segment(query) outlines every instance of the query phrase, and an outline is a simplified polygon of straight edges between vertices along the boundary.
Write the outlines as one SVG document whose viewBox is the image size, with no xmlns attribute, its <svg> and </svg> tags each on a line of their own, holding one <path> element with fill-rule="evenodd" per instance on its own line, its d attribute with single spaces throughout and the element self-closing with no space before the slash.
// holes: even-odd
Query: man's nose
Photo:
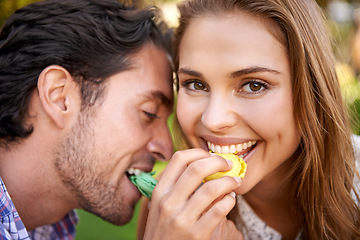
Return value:
<svg viewBox="0 0 360 240">
<path fill-rule="evenodd" d="M 173 145 L 171 135 L 168 127 L 165 123 L 165 126 L 162 126 L 154 130 L 154 135 L 152 139 L 148 144 L 147 147 L 148 151 L 151 152 L 152 155 L 155 159 L 163 161 L 168 161 L 171 157 L 173 153 Z"/>
</svg>

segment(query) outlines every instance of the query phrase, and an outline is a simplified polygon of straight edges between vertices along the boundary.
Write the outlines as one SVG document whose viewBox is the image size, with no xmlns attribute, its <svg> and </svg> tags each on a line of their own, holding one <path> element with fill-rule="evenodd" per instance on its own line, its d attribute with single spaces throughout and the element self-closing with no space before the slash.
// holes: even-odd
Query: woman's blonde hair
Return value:
<svg viewBox="0 0 360 240">
<path fill-rule="evenodd" d="M 277 25 L 280 33 L 277 37 L 286 47 L 292 75 L 292 82 L 294 113 L 301 140 L 299 148 L 300 155 L 294 163 L 290 174 L 292 190 L 292 199 L 297 211 L 297 216 L 302 228 L 302 235 L 304 239 L 360 239 L 360 209 L 352 198 L 351 193 L 355 193 L 357 201 L 359 200 L 354 184 L 354 178 L 358 176 L 355 166 L 355 160 L 351 139 L 351 131 L 346 107 L 344 103 L 335 70 L 335 60 L 333 55 L 331 42 L 321 10 L 314 0 L 188 0 L 177 5 L 180 11 L 180 24 L 177 31 L 175 44 L 176 54 L 187 27 L 195 17 L 207 15 L 214 16 L 222 14 L 246 12 L 262 18 L 271 19 L 273 23 Z M 176 70 L 178 67 L 178 55 L 175 59 Z"/>
</svg>

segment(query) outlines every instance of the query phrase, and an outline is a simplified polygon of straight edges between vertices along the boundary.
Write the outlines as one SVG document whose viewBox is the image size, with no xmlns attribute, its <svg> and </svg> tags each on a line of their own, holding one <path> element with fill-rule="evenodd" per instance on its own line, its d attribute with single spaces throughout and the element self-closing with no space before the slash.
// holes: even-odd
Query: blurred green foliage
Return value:
<svg viewBox="0 0 360 240">
<path fill-rule="evenodd" d="M 345 102 L 346 102 L 350 115 L 352 127 L 353 132 L 358 135 L 360 135 L 360 86 L 359 77 L 355 73 L 351 66 L 345 63 L 337 63 L 337 74 L 339 78 L 340 84 Z"/>
<path fill-rule="evenodd" d="M 0 0 L 0 25 L 2 25 L 7 18 L 9 16 L 17 9 L 34 2 L 39 1 L 40 0 Z"/>
<path fill-rule="evenodd" d="M 353 103 L 349 104 L 350 113 L 351 113 L 352 124 L 352 128 L 354 132 L 356 135 L 360 135 L 360 115 L 360 99 L 355 99 L 355 101 Z"/>
</svg>

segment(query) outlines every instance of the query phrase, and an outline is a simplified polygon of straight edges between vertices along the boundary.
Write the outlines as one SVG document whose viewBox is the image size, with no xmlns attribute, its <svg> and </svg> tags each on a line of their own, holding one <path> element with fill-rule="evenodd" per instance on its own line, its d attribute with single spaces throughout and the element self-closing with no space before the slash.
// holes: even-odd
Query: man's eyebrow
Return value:
<svg viewBox="0 0 360 240">
<path fill-rule="evenodd" d="M 265 67 L 262 67 L 256 66 L 254 67 L 250 67 L 236 71 L 230 74 L 230 78 L 235 78 L 243 76 L 248 74 L 262 72 L 267 72 L 275 74 L 280 74 L 280 72 L 274 69 L 269 68 Z"/>
<path fill-rule="evenodd" d="M 179 68 L 179 71 L 178 69 L 177 74 L 184 74 L 200 78 L 203 78 L 203 75 L 200 73 L 196 71 L 189 69 L 185 67 L 186 68 Z"/>
<path fill-rule="evenodd" d="M 172 106 L 173 102 L 173 100 L 168 97 L 163 93 L 160 91 L 154 90 L 156 91 L 152 91 L 146 94 L 146 98 L 150 100 L 160 100 L 161 104 L 165 105 L 166 106 Z"/>
</svg>

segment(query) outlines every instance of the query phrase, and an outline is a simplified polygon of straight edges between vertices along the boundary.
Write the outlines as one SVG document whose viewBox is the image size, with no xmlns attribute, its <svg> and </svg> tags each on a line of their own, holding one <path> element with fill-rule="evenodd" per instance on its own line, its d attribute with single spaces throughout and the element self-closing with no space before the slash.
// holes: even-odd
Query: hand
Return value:
<svg viewBox="0 0 360 240">
<path fill-rule="evenodd" d="M 236 228 L 235 224 L 231 221 L 225 218 L 225 219 L 222 220 L 215 230 L 211 236 L 210 240 L 242 240 L 244 239 L 242 233 L 239 232 Z"/>
<path fill-rule="evenodd" d="M 168 240 L 173 239 L 184 239 L 188 240 L 193 239 L 210 239 L 212 233 L 229 212 L 235 206 L 235 199 L 232 191 L 240 186 L 240 178 L 226 177 L 206 182 L 202 184 L 203 179 L 207 176 L 219 171 L 228 171 L 232 168 L 232 163 L 218 156 L 212 156 L 207 152 L 201 149 L 189 149 L 191 150 L 180 151 L 175 153 L 170 161 L 153 192 L 152 196 L 151 205 L 146 227 L 144 239 L 153 240 L 164 239 Z"/>
</svg>

